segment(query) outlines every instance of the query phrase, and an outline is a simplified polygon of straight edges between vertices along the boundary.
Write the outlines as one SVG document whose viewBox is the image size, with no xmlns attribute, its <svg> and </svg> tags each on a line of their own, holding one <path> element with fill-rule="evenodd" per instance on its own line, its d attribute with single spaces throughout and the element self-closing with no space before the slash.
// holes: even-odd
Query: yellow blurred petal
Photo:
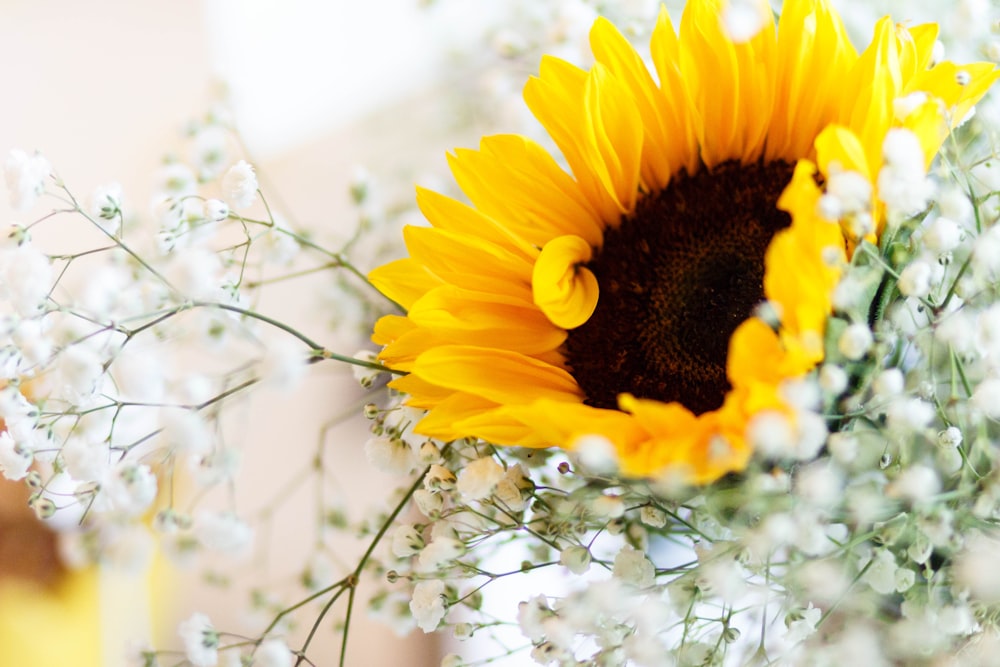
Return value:
<svg viewBox="0 0 1000 667">
<path fill-rule="evenodd" d="M 458 424 L 463 420 L 480 414 L 487 413 L 499 406 L 495 403 L 472 395 L 461 393 L 453 393 L 436 404 L 414 428 L 414 432 L 425 436 L 439 439 L 446 442 L 472 435 L 469 430 L 461 428 Z"/>
<path fill-rule="evenodd" d="M 391 315 L 387 315 L 380 318 L 375 323 L 372 337 L 372 341 L 378 345 L 387 345 L 413 329 L 416 326 L 405 316 Z"/>
<path fill-rule="evenodd" d="M 593 250 L 585 240 L 576 236 L 561 236 L 546 244 L 534 266 L 532 277 L 532 289 L 534 302 L 552 323 L 564 329 L 577 328 L 588 320 L 596 307 L 599 295 L 599 288 L 595 275 L 583 265 L 592 258 Z"/>
<path fill-rule="evenodd" d="M 453 390 L 435 385 L 412 373 L 393 379 L 388 386 L 402 393 L 407 394 L 406 405 L 420 409 L 430 409 L 447 400 L 457 392 Z"/>
<path fill-rule="evenodd" d="M 11 579 L 0 580 L 0 661 L 3 665 L 48 667 L 52 666 L 99 667 L 104 664 L 101 645 L 102 629 L 100 607 L 99 573 L 95 567 L 84 570 L 64 573 L 57 584 L 48 588 Z"/>
<path fill-rule="evenodd" d="M 860 138 L 848 128 L 838 125 L 830 125 L 823 130 L 815 141 L 817 164 L 824 175 L 830 175 L 832 165 L 836 165 L 835 169 L 843 171 L 855 171 L 859 173 L 871 182 L 877 172 L 868 160 L 869 153 Z M 880 140 L 879 147 L 880 152 L 882 144 Z"/>
</svg>

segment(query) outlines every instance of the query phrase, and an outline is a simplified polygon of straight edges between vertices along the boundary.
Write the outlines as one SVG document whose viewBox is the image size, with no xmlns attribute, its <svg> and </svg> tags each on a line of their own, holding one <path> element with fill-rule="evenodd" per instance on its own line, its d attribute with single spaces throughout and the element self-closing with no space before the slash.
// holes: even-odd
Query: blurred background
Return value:
<svg viewBox="0 0 1000 667">
<path fill-rule="evenodd" d="M 264 188 L 290 224 L 335 238 L 348 235 L 360 216 L 347 192 L 360 164 L 380 183 L 383 202 L 412 199 L 412 182 L 444 173 L 444 150 L 475 142 L 477 120 L 454 105 L 470 75 L 482 63 L 455 53 L 472 54 L 501 3 L 449 2 L 422 9 L 414 0 L 366 2 L 287 0 L 198 0 L 135 2 L 127 0 L 1 0 L 0 5 L 0 82 L 6 98 L 0 112 L 0 151 L 16 148 L 43 153 L 75 194 L 86 195 L 96 187 L 117 180 L 124 188 L 127 206 L 147 217 L 154 176 L 164 156 L 178 150 L 184 122 L 226 101 Z M 177 646 L 176 624 L 196 610 L 206 612 L 218 629 L 258 633 L 262 619 L 248 614 L 250 590 L 296 583 L 317 539 L 313 488 L 295 486 L 296 475 L 305 478 L 326 424 L 339 415 L 352 415 L 325 432 L 325 455 L 344 510 L 354 522 L 370 507 L 382 508 L 398 481 L 372 469 L 361 452 L 368 426 L 359 416 L 361 393 L 349 371 L 333 365 L 313 368 L 295 393 L 261 392 L 234 410 L 240 422 L 227 436 L 243 449 L 243 464 L 233 502 L 246 516 L 264 518 L 252 557 L 242 567 L 205 577 L 203 568 L 169 570 L 148 596 L 142 580 L 101 575 L 104 580 L 88 593 L 92 612 L 57 619 L 42 608 L 34 618 L 26 614 L 32 598 L 17 588 L 25 581 L 47 583 L 58 566 L 38 562 L 38 553 L 53 554 L 54 547 L 26 509 L 23 484 L 0 483 L 0 637 L 36 643 L 38 665 L 57 664 L 41 645 L 57 623 L 74 623 L 81 634 L 102 633 L 103 665 L 124 665 L 127 640 L 147 635 L 158 646 Z M 437 664 L 437 648 L 420 632 L 399 640 L 385 624 L 369 619 L 362 605 L 353 616 L 348 665 Z M 271 290 L 260 309 L 349 356 L 365 341 L 328 338 L 331 303 L 316 303 L 323 286 L 315 283 Z M 338 654 L 340 639 L 333 626 L 337 608 L 320 630 L 310 655 L 317 664 L 331 664 Z M 337 554 L 333 569 L 348 568 L 364 546 L 361 539 L 328 545 Z M 4 196 L 0 213 L 6 221 L 29 221 L 9 209 Z M 1 640 L 0 663 L 8 664 Z"/>
</svg>

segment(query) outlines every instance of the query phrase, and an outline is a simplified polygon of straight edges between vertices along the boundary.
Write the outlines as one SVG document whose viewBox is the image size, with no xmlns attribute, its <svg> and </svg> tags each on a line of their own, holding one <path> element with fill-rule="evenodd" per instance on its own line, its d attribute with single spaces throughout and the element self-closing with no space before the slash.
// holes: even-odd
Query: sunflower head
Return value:
<svg viewBox="0 0 1000 667">
<path fill-rule="evenodd" d="M 728 32 L 719 0 L 690 0 L 677 30 L 662 9 L 649 44 L 654 72 L 610 22 L 598 18 L 590 34 L 595 63 L 588 71 L 549 56 L 524 88 L 525 101 L 560 150 L 569 172 L 534 141 L 513 135 L 486 136 L 477 150 L 457 150 L 448 160 L 468 204 L 422 189 L 416 198 L 431 227 L 409 227 L 403 232 L 410 256 L 374 270 L 369 279 L 407 313 L 381 318 L 373 336 L 386 366 L 406 374 L 393 381 L 412 406 L 428 410 L 417 431 L 446 440 L 474 436 L 501 445 L 573 447 L 585 436 L 600 436 L 613 444 L 625 475 L 674 477 L 702 484 L 746 466 L 753 447 L 747 429 L 764 414 L 796 421 L 784 389 L 820 363 L 833 289 L 854 247 L 865 239 L 875 240 L 886 223 L 878 179 L 887 166 L 886 139 L 900 136 L 926 168 L 951 130 L 999 76 L 991 64 L 932 63 L 936 25 L 904 27 L 880 20 L 870 46 L 858 54 L 827 0 L 787 0 L 777 24 L 768 19 L 753 35 Z"/>
</svg>

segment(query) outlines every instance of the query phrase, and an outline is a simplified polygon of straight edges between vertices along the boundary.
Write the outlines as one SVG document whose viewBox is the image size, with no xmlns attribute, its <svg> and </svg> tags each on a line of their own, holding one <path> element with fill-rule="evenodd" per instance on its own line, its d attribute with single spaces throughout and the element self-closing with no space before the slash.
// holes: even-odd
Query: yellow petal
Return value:
<svg viewBox="0 0 1000 667">
<path fill-rule="evenodd" d="M 702 160 L 710 168 L 727 160 L 738 159 L 747 164 L 757 161 L 762 154 L 774 102 L 774 78 L 777 47 L 774 24 L 770 20 L 753 38 L 735 45 L 726 34 L 721 23 L 722 0 L 695 0 L 688 3 L 682 16 L 680 36 L 680 57 L 681 69 L 688 83 L 695 106 L 701 111 L 701 125 L 698 129 Z"/>
<path fill-rule="evenodd" d="M 409 308 L 415 300 L 434 287 L 443 284 L 442 280 L 429 271 L 422 263 L 408 257 L 385 264 L 375 269 L 368 274 L 368 278 L 374 287 L 390 299 L 404 308 Z"/>
<path fill-rule="evenodd" d="M 871 182 L 876 171 L 868 159 L 869 154 L 860 138 L 848 128 L 838 125 L 830 125 L 823 130 L 815 141 L 817 164 L 824 175 L 829 175 L 831 170 L 852 171 L 858 172 Z M 882 144 L 880 140 L 879 147 L 880 152 Z"/>
<path fill-rule="evenodd" d="M 461 233 L 443 229 L 406 226 L 402 233 L 413 261 L 423 265 L 436 276 L 447 283 L 465 288 L 514 296 L 529 299 L 532 264 L 521 256 L 505 248 L 484 240 L 471 233 Z"/>
<path fill-rule="evenodd" d="M 534 304 L 507 296 L 472 291 L 446 285 L 429 292 L 411 306 L 409 317 L 412 322 L 449 343 L 477 345 L 509 350 L 533 355 L 556 350 L 566 338 L 566 331 L 552 324 Z"/>
<path fill-rule="evenodd" d="M 775 105 L 765 153 L 766 160 L 782 159 L 789 162 L 811 155 L 813 138 L 835 117 L 843 94 L 841 86 L 857 59 L 857 54 L 838 15 L 826 0 L 788 0 L 783 5 L 778 26 L 778 49 Z"/>
<path fill-rule="evenodd" d="M 651 38 L 650 48 L 651 58 L 656 69 L 663 95 L 661 101 L 663 105 L 662 118 L 667 127 L 667 135 L 671 140 L 666 153 L 668 161 L 678 170 L 683 166 L 690 175 L 696 172 L 700 164 L 697 127 L 701 125 L 700 116 L 691 99 L 691 93 L 680 67 L 680 48 L 678 39 L 666 8 L 661 5 L 659 14 Z"/>
<path fill-rule="evenodd" d="M 416 202 L 422 213 L 435 228 L 474 235 L 480 237 L 484 240 L 518 254 L 527 261 L 533 261 L 537 254 L 537 249 L 515 232 L 483 212 L 470 207 L 451 198 L 423 188 L 417 187 Z"/>
<path fill-rule="evenodd" d="M 598 246 L 602 240 L 603 222 L 575 181 L 563 171 L 549 154 L 533 141 L 516 135 L 498 135 L 483 138 L 479 151 L 458 150 L 448 160 L 458 185 L 479 210 L 497 220 L 514 234 L 539 247 L 555 236 L 574 234 L 585 238 L 593 245 Z"/>
<path fill-rule="evenodd" d="M 583 239 L 576 236 L 560 236 L 546 244 L 534 266 L 532 277 L 532 290 L 534 302 L 552 323 L 564 329 L 576 328 L 586 322 L 595 310 L 599 295 L 599 287 L 595 276 L 584 264 L 592 258 L 593 248 Z"/>
<path fill-rule="evenodd" d="M 656 84 L 639 55 L 631 45 L 610 21 L 602 17 L 594 23 L 590 33 L 590 44 L 596 61 L 605 67 L 615 79 L 621 81 L 632 93 L 643 127 L 643 142 L 641 166 L 641 178 L 647 191 L 659 190 L 667 184 L 673 172 L 686 165 L 687 159 L 671 159 L 677 151 L 675 145 L 680 144 L 672 133 L 675 122 L 665 114 L 670 112 L 670 104 Z"/>
<path fill-rule="evenodd" d="M 462 392 L 502 404 L 523 404 L 534 398 L 549 398 L 570 402 L 579 402 L 580 391 L 576 382 L 569 373 L 562 369 L 518 353 L 482 347 L 450 345 L 437 347 L 426 352 L 417 359 L 411 373 L 433 385 L 458 392 Z"/>
</svg>

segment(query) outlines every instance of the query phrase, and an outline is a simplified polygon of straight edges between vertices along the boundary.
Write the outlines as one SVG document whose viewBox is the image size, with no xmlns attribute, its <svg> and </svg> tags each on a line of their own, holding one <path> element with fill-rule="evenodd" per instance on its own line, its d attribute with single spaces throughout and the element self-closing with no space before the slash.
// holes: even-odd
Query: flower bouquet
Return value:
<svg viewBox="0 0 1000 667">
<path fill-rule="evenodd" d="M 6 171 L 14 201 L 26 204 L 43 191 L 61 198 L 57 213 L 89 219 L 100 244 L 60 255 L 39 250 L 31 236 L 48 218 L 12 230 L 0 261 L 7 305 L 0 468 L 33 489 L 30 505 L 42 519 L 77 512 L 76 546 L 91 559 L 128 559 L 153 529 L 176 556 L 205 549 L 236 553 L 250 539 L 248 523 L 232 513 L 193 514 L 179 508 L 163 486 L 187 458 L 210 483 L 231 479 L 231 458 L 211 433 L 229 401 L 261 383 L 286 383 L 318 362 L 350 364 L 367 393 L 360 410 L 370 422 L 367 460 L 403 480 L 385 511 L 358 526 L 330 516 L 330 525 L 361 534 L 368 546 L 341 578 L 308 575 L 298 602 L 260 606 L 271 614 L 255 637 L 216 629 L 203 613 L 181 623 L 182 652 L 137 648 L 138 665 L 318 664 L 309 647 L 329 614 L 339 615 L 343 665 L 359 590 L 369 585 L 371 610 L 403 631 L 450 632 L 456 642 L 440 664 L 645 665 L 991 665 L 1000 642 L 1000 476 L 1000 230 L 1000 113 L 976 109 L 1000 74 L 993 62 L 953 62 L 944 56 L 938 25 L 876 21 L 864 48 L 855 47 L 838 12 L 825 0 L 785 0 L 776 19 L 765 2 L 689 0 L 677 22 L 661 7 L 639 49 L 606 17 L 592 22 L 588 68 L 545 55 L 523 98 L 547 136 L 492 135 L 447 157 L 461 195 L 417 188 L 416 203 L 425 220 L 402 228 L 406 256 L 360 269 L 352 254 L 378 231 L 369 226 L 334 251 L 280 222 L 246 161 L 199 177 L 175 166 L 156 235 L 129 230 L 113 187 L 81 205 L 40 157 L 13 152 Z M 267 280 L 252 277 L 299 253 L 338 277 L 341 302 L 352 301 L 372 326 L 375 348 L 350 356 L 334 351 L 254 305 Z M 227 348 L 196 383 L 179 383 L 141 351 L 148 344 L 189 356 L 191 336 Z M 108 258 L 106 288 L 72 295 L 66 276 L 94 254 Z M 981 43 L 984 59 L 1000 57 L 996 34 Z"/>
</svg>

